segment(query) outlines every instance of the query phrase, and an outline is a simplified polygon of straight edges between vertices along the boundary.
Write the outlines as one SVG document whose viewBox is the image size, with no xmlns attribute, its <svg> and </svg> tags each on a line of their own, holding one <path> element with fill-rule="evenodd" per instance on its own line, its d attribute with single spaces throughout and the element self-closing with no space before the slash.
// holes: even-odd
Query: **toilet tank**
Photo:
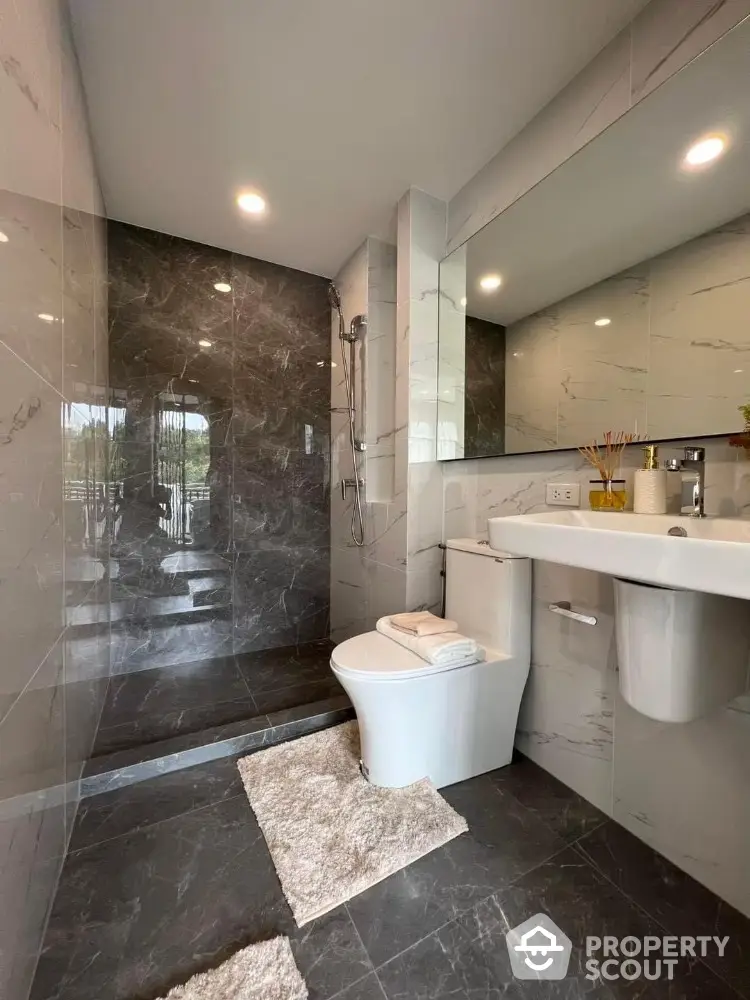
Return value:
<svg viewBox="0 0 750 1000">
<path fill-rule="evenodd" d="M 474 639 L 482 645 L 511 656 L 528 657 L 530 653 L 531 607 L 531 560 L 494 550 L 488 544 L 472 539 L 454 539 L 446 542 L 446 617 L 456 621 L 460 632 Z"/>
</svg>

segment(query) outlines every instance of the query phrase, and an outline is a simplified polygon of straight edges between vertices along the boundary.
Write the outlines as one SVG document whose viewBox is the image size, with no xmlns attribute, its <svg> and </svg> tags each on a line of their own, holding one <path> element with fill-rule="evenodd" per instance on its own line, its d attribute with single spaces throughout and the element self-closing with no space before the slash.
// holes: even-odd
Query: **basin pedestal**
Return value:
<svg viewBox="0 0 750 1000">
<path fill-rule="evenodd" d="M 725 705 L 746 690 L 750 647 L 750 604 L 746 601 L 706 593 L 664 588 L 615 578 L 616 634 L 621 694 L 634 709 L 656 720 L 667 722 L 688 722 Z"/>
</svg>

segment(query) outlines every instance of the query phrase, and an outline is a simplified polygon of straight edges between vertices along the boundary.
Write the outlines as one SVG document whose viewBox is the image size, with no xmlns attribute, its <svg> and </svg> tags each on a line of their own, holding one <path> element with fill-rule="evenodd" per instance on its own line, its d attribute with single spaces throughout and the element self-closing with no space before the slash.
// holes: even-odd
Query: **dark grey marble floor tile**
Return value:
<svg viewBox="0 0 750 1000">
<path fill-rule="evenodd" d="M 265 692 L 256 692 L 254 698 L 259 712 L 271 713 L 300 705 L 315 702 L 331 697 L 344 694 L 343 689 L 336 678 L 331 674 L 330 678 L 303 684 L 297 684 L 277 690 Z"/>
<path fill-rule="evenodd" d="M 483 1000 L 520 1000 L 530 994 L 509 973 L 499 976 L 501 957 L 484 951 L 481 941 L 473 940 L 457 922 L 451 922 L 377 970 L 377 975 L 389 1000 L 456 1000 L 460 998 L 475 998 Z"/>
<path fill-rule="evenodd" d="M 349 720 L 355 716 L 347 696 L 336 696 L 315 703 L 210 728 L 96 757 L 87 763 L 81 785 L 81 796 L 86 797 L 106 792 L 167 773 L 225 757 L 247 753 Z"/>
<path fill-rule="evenodd" d="M 331 1000 L 388 1000 L 375 973 L 371 973 L 335 995 Z"/>
<path fill-rule="evenodd" d="M 750 997 L 750 920 L 641 841 L 619 824 L 610 821 L 582 839 L 577 846 L 585 856 L 626 894 L 653 917 L 669 934 L 686 935 L 708 934 L 729 937 L 724 957 L 720 958 L 713 952 L 705 961 L 720 976 L 735 987 L 743 996 Z"/>
<path fill-rule="evenodd" d="M 67 856 L 32 994 L 33 1000 L 141 1000 L 161 995 L 196 972 L 218 963 L 238 948 L 277 933 L 291 933 L 295 929 L 261 833 L 245 796 L 239 795 L 225 801 Z"/>
<path fill-rule="evenodd" d="M 611 935 L 619 939 L 631 935 L 637 938 L 661 933 L 659 926 L 587 861 L 575 847 L 569 847 L 463 915 L 456 923 L 473 944 L 472 953 L 478 966 L 480 953 L 485 967 L 490 969 L 498 985 L 512 980 L 505 939 L 506 932 L 539 912 L 547 913 L 572 941 L 573 951 L 567 978 L 559 983 L 525 983 L 523 996 L 561 998 L 610 996 L 616 998 L 691 1000 L 709 997 L 713 1000 L 729 1000 L 737 996 L 700 961 L 685 959 L 680 961 L 673 981 L 617 980 L 592 982 L 587 978 L 585 946 L 586 937 Z M 442 940 L 446 939 L 445 931 L 441 931 Z"/>
<path fill-rule="evenodd" d="M 290 939 L 296 962 L 307 984 L 311 1000 L 326 1000 L 372 971 L 372 965 L 345 906 L 339 908 L 292 933 Z"/>
<path fill-rule="evenodd" d="M 228 657 L 232 651 L 232 635 L 231 622 L 223 620 L 186 624 L 180 624 L 164 627 L 135 625 L 130 633 L 120 633 L 113 637 L 111 650 L 112 656 L 112 674 L 121 674 L 187 663 L 205 659 Z"/>
<path fill-rule="evenodd" d="M 287 646 L 236 655 L 236 660 L 253 694 L 277 690 L 293 685 L 302 684 L 329 679 L 331 675 L 330 654 L 334 646 L 328 639 L 303 644 L 299 646 Z"/>
<path fill-rule="evenodd" d="M 211 728 L 250 719 L 260 714 L 252 697 L 248 694 L 245 698 L 224 702 L 213 703 L 162 714 L 148 712 L 136 717 L 133 721 L 112 727 L 100 728 L 97 733 L 94 754 L 98 756 L 174 738 L 184 735 L 199 733 Z"/>
<path fill-rule="evenodd" d="M 606 815 L 571 789 L 526 757 L 520 756 L 509 765 L 490 773 L 490 777 L 500 790 L 510 794 L 561 837 L 569 843 L 608 820 Z"/>
<path fill-rule="evenodd" d="M 69 847 L 69 851 L 78 851 L 110 839 L 135 832 L 244 792 L 236 762 L 233 758 L 223 758 L 206 764 L 169 773 L 113 791 L 83 799 L 80 804 Z"/>
<path fill-rule="evenodd" d="M 145 712 L 120 725 L 100 728 L 96 741 L 94 756 L 99 756 L 130 748 L 136 748 L 181 737 L 187 738 L 215 728 L 234 723 L 241 723 L 265 714 L 259 712 L 252 697 L 248 694 L 233 700 L 217 701 L 164 713 Z"/>
<path fill-rule="evenodd" d="M 100 723 L 103 729 L 131 722 L 140 716 L 149 715 L 155 719 L 162 715 L 218 702 L 227 702 L 249 697 L 248 689 L 241 675 L 230 658 L 215 658 L 189 662 L 115 676 L 111 680 Z"/>
<path fill-rule="evenodd" d="M 565 843 L 514 798 L 500 792 L 489 777 L 482 776 L 442 790 L 442 794 L 468 822 L 469 831 L 367 891 L 348 903 L 349 910 L 371 958 L 376 966 L 386 961 L 522 874 L 563 848 Z"/>
</svg>

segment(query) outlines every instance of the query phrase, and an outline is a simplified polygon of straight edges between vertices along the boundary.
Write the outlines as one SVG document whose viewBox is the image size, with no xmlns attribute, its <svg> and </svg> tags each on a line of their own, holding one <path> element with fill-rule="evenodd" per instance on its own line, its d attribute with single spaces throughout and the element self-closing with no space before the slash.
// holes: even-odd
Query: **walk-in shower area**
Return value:
<svg viewBox="0 0 750 1000">
<path fill-rule="evenodd" d="M 94 746 L 94 758 L 147 745 L 151 757 L 161 754 L 159 744 L 291 708 L 323 702 L 338 690 L 329 668 L 329 565 L 331 308 L 324 278 L 112 221 L 108 224 L 109 322 L 109 382 L 106 397 L 80 443 L 100 449 L 105 476 L 71 479 L 69 506 L 79 526 L 80 553 L 70 585 L 69 621 L 82 657 L 104 632 L 110 632 L 110 681 Z"/>
</svg>

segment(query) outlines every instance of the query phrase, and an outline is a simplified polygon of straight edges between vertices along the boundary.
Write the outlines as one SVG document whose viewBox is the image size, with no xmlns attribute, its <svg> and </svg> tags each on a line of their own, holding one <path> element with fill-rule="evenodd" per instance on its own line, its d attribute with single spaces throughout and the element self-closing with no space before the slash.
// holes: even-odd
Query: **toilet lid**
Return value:
<svg viewBox="0 0 750 1000">
<path fill-rule="evenodd" d="M 331 662 L 336 669 L 344 673 L 370 676 L 374 679 L 406 679 L 413 676 L 438 673 L 453 669 L 457 669 L 455 665 L 432 665 L 393 640 L 374 630 L 346 640 L 334 648 L 331 657 Z"/>
</svg>

